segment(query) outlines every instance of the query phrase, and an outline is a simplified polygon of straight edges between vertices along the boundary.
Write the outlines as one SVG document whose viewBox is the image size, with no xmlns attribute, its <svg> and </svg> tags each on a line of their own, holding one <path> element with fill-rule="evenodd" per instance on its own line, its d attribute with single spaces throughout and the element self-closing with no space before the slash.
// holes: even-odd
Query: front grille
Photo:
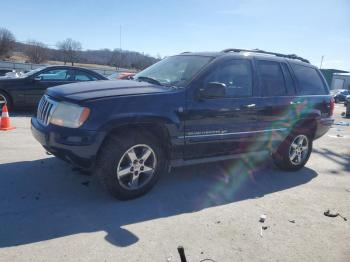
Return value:
<svg viewBox="0 0 350 262">
<path fill-rule="evenodd" d="M 44 95 L 40 101 L 38 107 L 37 114 L 37 118 L 40 123 L 46 126 L 49 124 L 51 116 L 57 104 L 58 103 L 52 100 L 46 95 Z"/>
</svg>

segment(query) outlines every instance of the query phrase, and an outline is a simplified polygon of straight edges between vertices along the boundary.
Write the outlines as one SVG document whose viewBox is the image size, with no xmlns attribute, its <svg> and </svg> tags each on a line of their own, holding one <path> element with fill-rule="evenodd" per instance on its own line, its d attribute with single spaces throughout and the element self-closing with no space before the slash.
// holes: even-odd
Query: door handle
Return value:
<svg viewBox="0 0 350 262">
<path fill-rule="evenodd" d="M 303 102 L 301 101 L 292 101 L 291 100 L 290 105 L 295 105 L 300 104 Z"/>
<path fill-rule="evenodd" d="M 256 107 L 256 104 L 247 104 L 249 105 L 244 105 L 243 108 L 249 108 L 247 109 L 251 108 L 249 109 L 254 108 Z"/>
</svg>

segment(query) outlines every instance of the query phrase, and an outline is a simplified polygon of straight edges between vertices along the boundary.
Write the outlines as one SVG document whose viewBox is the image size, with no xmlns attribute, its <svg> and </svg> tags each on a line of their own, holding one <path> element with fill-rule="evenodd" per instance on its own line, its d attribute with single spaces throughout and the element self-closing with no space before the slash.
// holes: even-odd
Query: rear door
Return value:
<svg viewBox="0 0 350 262">
<path fill-rule="evenodd" d="M 265 148 L 272 150 L 277 144 L 283 140 L 288 133 L 290 128 L 293 124 L 296 117 L 294 109 L 294 103 L 298 103 L 295 99 L 295 84 L 291 74 L 290 69 L 287 63 L 267 60 L 257 58 L 256 63 L 261 93 L 261 97 L 259 101 L 257 110 L 259 126 L 259 130 L 263 130 L 259 136 L 260 144 Z"/>
<path fill-rule="evenodd" d="M 41 98 L 45 92 L 47 88 L 54 86 L 66 84 L 70 83 L 75 82 L 73 70 L 69 69 L 59 68 L 54 69 L 48 69 L 41 72 L 33 77 L 32 83 L 30 88 L 25 91 L 25 96 L 26 104 L 30 106 L 36 106 Z"/>
<path fill-rule="evenodd" d="M 185 159 L 215 156 L 243 152 L 247 150 L 249 142 L 254 141 L 257 119 L 255 98 L 254 77 L 253 65 L 250 59 L 233 59 L 216 66 L 201 79 L 197 84 L 197 91 L 203 88 L 211 82 L 216 82 L 225 84 L 227 88 L 227 92 L 225 97 L 215 98 L 200 98 L 189 95 L 187 99 L 187 108 L 184 115 L 185 125 Z"/>
</svg>

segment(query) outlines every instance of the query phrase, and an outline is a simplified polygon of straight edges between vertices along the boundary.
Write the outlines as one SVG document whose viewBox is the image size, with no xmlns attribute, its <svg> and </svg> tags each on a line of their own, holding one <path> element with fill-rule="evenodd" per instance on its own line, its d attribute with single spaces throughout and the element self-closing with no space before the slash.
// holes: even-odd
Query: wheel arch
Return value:
<svg viewBox="0 0 350 262">
<path fill-rule="evenodd" d="M 158 140 L 161 147 L 162 147 L 167 158 L 170 156 L 171 144 L 170 134 L 167 126 L 166 122 L 162 121 L 148 121 L 145 120 L 141 121 L 131 121 L 123 122 L 118 124 L 110 125 L 106 128 L 105 132 L 105 136 L 97 153 L 97 156 L 106 140 L 111 136 L 126 135 L 132 131 L 140 132 L 144 132 L 153 136 Z"/>
<path fill-rule="evenodd" d="M 292 132 L 300 132 L 306 134 L 308 134 L 312 140 L 313 140 L 316 134 L 317 127 L 317 123 L 316 119 L 310 118 L 305 118 L 307 119 L 303 119 L 296 122 L 293 127 Z"/>
</svg>

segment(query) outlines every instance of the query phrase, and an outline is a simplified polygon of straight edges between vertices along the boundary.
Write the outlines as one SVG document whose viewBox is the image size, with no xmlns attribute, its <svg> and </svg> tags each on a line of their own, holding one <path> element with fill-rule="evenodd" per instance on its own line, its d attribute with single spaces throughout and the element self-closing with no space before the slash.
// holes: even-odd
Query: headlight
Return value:
<svg viewBox="0 0 350 262">
<path fill-rule="evenodd" d="M 81 126 L 88 118 L 90 113 L 90 109 L 86 107 L 82 107 L 78 105 L 73 104 L 64 102 L 59 102 L 53 112 L 51 117 L 50 122 L 51 123 L 55 125 L 72 128 L 77 128 Z"/>
</svg>

